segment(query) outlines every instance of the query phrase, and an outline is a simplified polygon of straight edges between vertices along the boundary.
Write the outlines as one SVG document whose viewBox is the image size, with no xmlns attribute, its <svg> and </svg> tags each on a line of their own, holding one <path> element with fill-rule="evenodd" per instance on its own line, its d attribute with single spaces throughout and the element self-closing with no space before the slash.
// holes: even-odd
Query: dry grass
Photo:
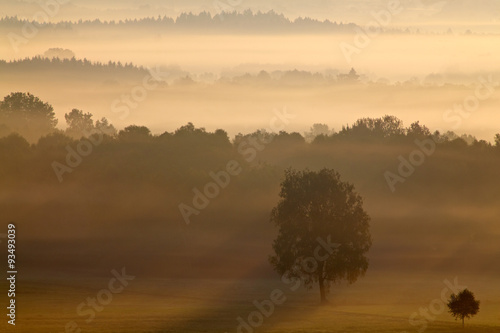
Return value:
<svg viewBox="0 0 500 333">
<path fill-rule="evenodd" d="M 16 332 L 65 332 L 65 324 L 74 320 L 84 332 L 237 332 L 237 317 L 247 318 L 250 313 L 256 310 L 252 302 L 268 299 L 271 291 L 277 288 L 283 290 L 286 300 L 282 305 L 276 306 L 273 312 L 255 332 L 418 332 L 419 326 L 410 326 L 408 319 L 410 314 L 428 306 L 432 300 L 438 298 L 444 286 L 441 276 L 414 277 L 384 277 L 373 273 L 353 286 L 337 286 L 332 291 L 330 305 L 319 306 L 317 291 L 291 291 L 288 285 L 276 280 L 189 280 L 143 279 L 139 276 L 120 294 L 115 295 L 111 303 L 89 323 L 85 323 L 85 318 L 76 314 L 76 307 L 88 297 L 94 297 L 100 289 L 106 287 L 109 278 L 89 279 L 51 279 L 23 281 L 18 282 L 19 293 L 17 298 L 18 312 Z M 500 287 L 492 280 L 465 278 L 459 282 L 467 281 L 482 301 L 480 314 L 467 323 L 465 332 L 500 332 Z M 434 321 L 429 322 L 425 332 L 461 332 L 460 324 L 452 319 L 444 310 Z"/>
</svg>

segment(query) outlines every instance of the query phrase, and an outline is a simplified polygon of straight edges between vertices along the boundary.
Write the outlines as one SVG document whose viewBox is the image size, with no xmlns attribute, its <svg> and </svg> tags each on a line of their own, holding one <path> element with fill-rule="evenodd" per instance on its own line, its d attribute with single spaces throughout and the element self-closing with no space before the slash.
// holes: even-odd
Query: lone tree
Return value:
<svg viewBox="0 0 500 333">
<path fill-rule="evenodd" d="M 279 229 L 279 233 L 273 244 L 275 255 L 270 257 L 270 261 L 276 271 L 281 275 L 289 279 L 300 279 L 308 289 L 315 284 L 319 284 L 321 302 L 325 303 L 330 284 L 346 280 L 350 283 L 354 283 L 359 277 L 364 275 L 368 267 L 368 260 L 365 255 L 371 246 L 371 237 L 369 229 L 369 217 L 362 207 L 362 199 L 354 190 L 354 186 L 346 182 L 342 182 L 338 173 L 333 170 L 323 169 L 318 172 L 308 171 L 296 171 L 288 168 L 285 173 L 285 180 L 281 183 L 280 200 L 278 204 L 272 211 L 271 220 Z M 318 245 L 323 245 L 324 249 L 320 257 Z M 325 251 L 329 246 L 331 251 Z"/>
<path fill-rule="evenodd" d="M 480 304 L 480 301 L 476 300 L 474 294 L 467 289 L 465 289 L 457 294 L 452 294 L 448 303 L 449 312 L 457 319 L 462 319 L 462 325 L 464 328 L 464 319 L 466 318 L 470 319 L 470 318 L 478 313 Z"/>
</svg>

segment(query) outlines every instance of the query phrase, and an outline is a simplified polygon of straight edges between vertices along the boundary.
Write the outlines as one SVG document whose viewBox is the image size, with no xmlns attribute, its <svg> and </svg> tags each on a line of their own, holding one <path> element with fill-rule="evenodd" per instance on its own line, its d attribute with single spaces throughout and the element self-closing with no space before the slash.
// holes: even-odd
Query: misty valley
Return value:
<svg viewBox="0 0 500 333">
<path fill-rule="evenodd" d="M 135 332 L 337 333 L 357 332 L 500 332 L 500 128 L 499 3 L 493 0 L 299 1 L 269 0 L 215 1 L 7 0 L 0 7 L 0 265 L 6 277 L 0 284 L 3 313 L 2 332 Z"/>
</svg>

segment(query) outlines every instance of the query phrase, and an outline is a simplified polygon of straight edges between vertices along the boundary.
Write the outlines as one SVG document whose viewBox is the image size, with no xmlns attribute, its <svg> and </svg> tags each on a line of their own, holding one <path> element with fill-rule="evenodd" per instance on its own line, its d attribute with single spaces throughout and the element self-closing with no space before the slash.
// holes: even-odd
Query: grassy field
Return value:
<svg viewBox="0 0 500 333">
<path fill-rule="evenodd" d="M 64 330 L 67 323 L 74 322 L 82 332 L 238 332 L 238 317 L 247 320 L 249 315 L 258 309 L 251 302 L 268 300 L 272 291 L 278 289 L 283 292 L 284 302 L 275 306 L 269 317 L 262 316 L 262 324 L 249 331 L 243 328 L 240 332 L 399 332 L 453 332 L 462 332 L 461 324 L 453 319 L 439 304 L 440 293 L 446 286 L 442 281 L 448 279 L 453 283 L 454 276 L 427 276 L 388 277 L 381 274 L 370 274 L 352 286 L 334 286 L 330 295 L 330 304 L 320 307 L 318 290 L 291 290 L 291 286 L 277 280 L 179 280 L 141 278 L 139 274 L 121 293 L 114 294 L 112 299 L 100 312 L 96 311 L 94 319 L 87 323 L 88 315 L 82 316 L 77 314 L 77 307 L 89 297 L 96 297 L 99 291 L 108 287 L 109 278 L 46 278 L 34 280 L 22 280 L 18 282 L 17 309 L 17 323 L 15 328 L 2 324 L 10 332 L 78 332 L 78 330 Z M 500 332 L 500 286 L 495 280 L 478 277 L 459 277 L 458 283 L 467 285 L 481 301 L 481 312 L 466 324 L 465 332 Z M 428 308 L 433 303 L 435 307 L 435 318 L 425 320 L 427 324 L 410 325 L 409 318 L 412 313 Z M 419 315 L 418 320 L 425 319 Z"/>
</svg>

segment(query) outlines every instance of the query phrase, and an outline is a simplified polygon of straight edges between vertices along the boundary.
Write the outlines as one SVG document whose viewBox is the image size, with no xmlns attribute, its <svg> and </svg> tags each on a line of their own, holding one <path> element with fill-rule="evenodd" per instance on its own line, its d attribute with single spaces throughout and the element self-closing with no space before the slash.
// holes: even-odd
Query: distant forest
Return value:
<svg viewBox="0 0 500 333">
<path fill-rule="evenodd" d="M 118 29 L 153 29 L 158 32 L 175 33 L 189 33 L 194 32 L 203 34 L 212 33 L 232 34 L 237 33 L 277 33 L 281 34 L 296 33 L 347 33 L 351 34 L 358 33 L 362 27 L 355 23 L 331 21 L 327 19 L 323 21 L 307 17 L 299 17 L 295 19 L 288 18 L 283 14 L 272 11 L 265 12 L 248 10 L 241 12 L 234 11 L 230 12 L 224 11 L 214 15 L 205 11 L 197 14 L 190 12 L 181 14 L 175 18 L 166 16 L 148 17 L 137 19 L 112 20 L 108 21 L 99 19 L 89 20 L 50 22 L 41 23 L 15 16 L 6 16 L 0 19 L 0 29 L 20 29 L 26 24 L 32 24 L 44 31 L 73 31 L 79 29 L 99 29 L 102 33 L 107 30 L 114 31 Z M 412 29 L 408 28 L 404 29 L 390 26 L 381 26 L 379 32 L 390 34 L 443 34 L 422 32 L 418 28 Z M 445 34 L 453 34 L 452 30 L 448 29 Z M 474 34 L 471 30 L 467 30 L 466 35 Z"/>
<path fill-rule="evenodd" d="M 90 61 L 86 59 L 66 58 L 38 56 L 10 61 L 0 60 L 0 71 L 5 72 L 11 70 L 33 70 L 42 68 L 53 70 L 70 70 L 75 69 L 88 71 L 89 70 L 94 70 L 102 73 L 111 72 L 126 72 L 147 74 L 147 69 L 141 66 L 137 66 L 130 63 L 125 63 L 110 61 L 106 63 Z"/>
<path fill-rule="evenodd" d="M 22 73 L 34 73 L 40 71 L 46 72 L 51 77 L 57 74 L 64 76 L 72 75 L 80 77 L 95 76 L 101 79 L 107 77 L 111 81 L 118 79 L 132 79 L 139 80 L 149 73 L 147 68 L 129 63 L 124 63 L 111 61 L 103 63 L 90 61 L 86 59 L 67 58 L 57 57 L 36 56 L 30 58 L 8 61 L 0 60 L 0 71 L 5 74 L 18 75 Z M 161 71 L 168 74 L 161 78 L 164 82 L 184 84 L 195 83 L 199 81 L 204 81 L 245 85 L 258 84 L 283 84 L 306 85 L 324 85 L 338 83 L 355 83 L 359 81 L 360 77 L 354 69 L 347 73 L 340 73 L 336 70 L 328 70 L 324 73 L 296 70 L 278 70 L 269 72 L 261 70 L 258 74 L 228 75 L 221 77 L 214 74 L 198 78 L 176 66 L 163 67 Z M 61 54 L 63 49 L 50 49 L 47 53 L 52 50 L 58 50 Z"/>
<path fill-rule="evenodd" d="M 381 79 L 374 82 L 353 68 L 348 72 L 344 73 L 336 69 L 327 69 L 315 72 L 295 69 L 266 71 L 261 69 L 258 73 L 206 73 L 198 75 L 186 71 L 177 66 L 167 66 L 161 68 L 162 74 L 161 81 L 170 84 L 188 84 L 205 83 L 226 84 L 246 86 L 256 85 L 273 86 L 327 86 L 339 84 L 357 84 L 362 83 L 380 86 L 392 85 L 389 80 Z M 10 61 L 0 60 L 0 72 L 6 75 L 18 76 L 22 74 L 30 76 L 39 74 L 51 77 L 60 76 L 61 78 L 74 77 L 94 79 L 108 83 L 116 83 L 122 81 L 139 81 L 149 74 L 148 68 L 130 63 L 122 63 L 118 61 L 99 62 L 86 59 L 78 59 L 73 56 L 71 58 L 62 56 L 66 53 L 71 54 L 72 50 L 65 50 L 57 48 L 47 50 L 43 55 Z M 467 80 L 435 74 L 430 74 L 423 80 L 412 78 L 406 81 L 393 83 L 397 86 L 401 85 L 410 87 L 423 86 L 440 86 L 444 87 L 467 86 Z M 160 68 L 153 68 L 153 70 L 160 70 Z"/>
<path fill-rule="evenodd" d="M 97 28 L 101 31 L 107 28 L 156 28 L 166 32 L 185 32 L 196 31 L 205 33 L 210 32 L 224 32 L 228 33 L 243 32 L 305 33 L 332 32 L 338 33 L 353 32 L 358 26 L 352 23 L 334 22 L 327 20 L 321 21 L 305 17 L 300 17 L 294 20 L 290 20 L 282 14 L 271 11 L 265 13 L 259 12 L 255 13 L 250 10 L 242 12 L 224 12 L 214 15 L 207 12 L 202 12 L 198 14 L 188 13 L 182 13 L 176 18 L 163 16 L 138 19 L 132 19 L 113 21 L 102 21 L 98 19 L 74 22 L 66 21 L 55 23 L 36 23 L 16 17 L 3 17 L 0 21 L 0 27 L 13 28 L 20 28 L 27 23 L 32 23 L 43 29 L 51 30 L 55 29 L 62 30 L 71 30 L 77 28 Z"/>
</svg>

